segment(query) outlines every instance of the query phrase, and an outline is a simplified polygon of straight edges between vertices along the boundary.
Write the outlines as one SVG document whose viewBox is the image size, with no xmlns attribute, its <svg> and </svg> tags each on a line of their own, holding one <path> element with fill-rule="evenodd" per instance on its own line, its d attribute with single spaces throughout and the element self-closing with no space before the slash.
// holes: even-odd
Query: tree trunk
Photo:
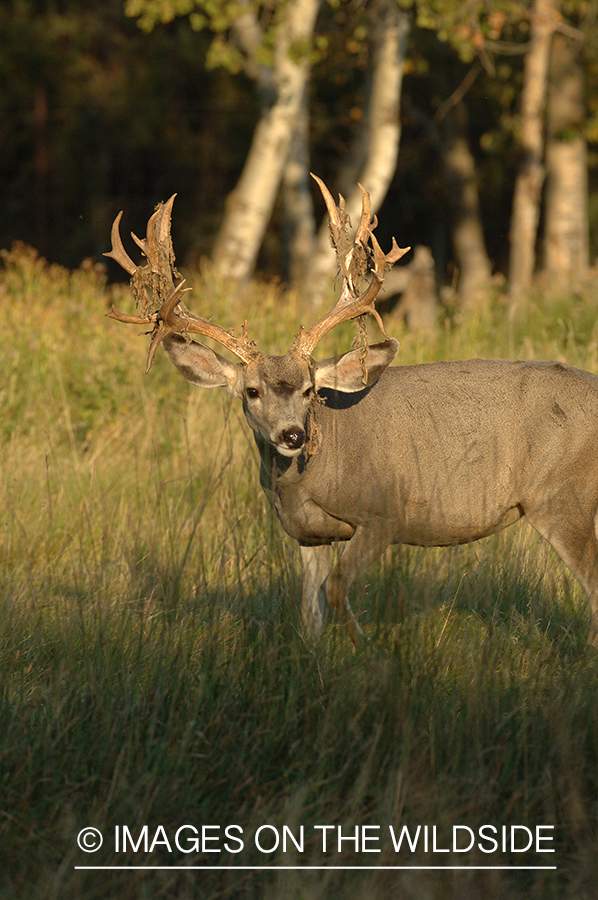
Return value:
<svg viewBox="0 0 598 900">
<path fill-rule="evenodd" d="M 445 118 L 445 136 L 442 146 L 442 152 L 452 216 L 452 241 L 459 268 L 458 294 L 461 305 L 465 308 L 473 308 L 481 303 L 487 294 L 491 276 L 491 266 L 487 253 L 481 219 L 475 162 L 468 143 L 468 118 L 465 103 L 461 99 Z"/>
<path fill-rule="evenodd" d="M 578 278 L 583 275 L 589 266 L 588 178 L 587 171 L 587 146 L 583 131 L 585 112 L 583 98 L 583 77 L 578 58 L 580 44 L 557 32 L 553 39 L 550 61 L 550 78 L 548 108 L 547 176 L 545 240 L 545 266 L 548 271 L 558 276 Z"/>
<path fill-rule="evenodd" d="M 47 89 L 45 85 L 40 83 L 35 87 L 33 116 L 34 126 L 34 161 L 35 183 L 35 233 L 37 249 L 43 254 L 47 254 L 48 246 L 49 227 L 48 212 L 48 182 L 50 167 L 48 133 L 48 118 L 49 118 Z"/>
<path fill-rule="evenodd" d="M 410 264 L 388 273 L 384 287 L 392 297 L 392 291 L 403 292 L 399 302 L 390 313 L 384 316 L 386 327 L 393 333 L 392 322 L 400 319 L 404 319 L 410 331 L 425 331 L 433 329 L 436 323 L 438 310 L 435 265 L 431 250 L 427 247 L 420 245 L 414 248 L 413 260 Z"/>
<path fill-rule="evenodd" d="M 535 262 L 535 251 L 541 191 L 543 180 L 544 109 L 546 96 L 548 64 L 551 39 L 557 20 L 557 10 L 554 0 L 535 0 L 532 16 L 530 45 L 525 58 L 524 77 L 521 106 L 521 162 L 515 186 L 510 234 L 510 294 L 516 296 L 531 285 Z"/>
<path fill-rule="evenodd" d="M 285 280 L 297 283 L 302 279 L 312 255 L 315 233 L 314 213 L 309 174 L 309 117 L 307 99 L 307 91 L 304 92 L 283 176 L 284 200 L 284 219 L 285 238 L 284 242 L 286 259 L 285 270 Z"/>
<path fill-rule="evenodd" d="M 379 209 L 385 197 L 396 168 L 400 136 L 400 119 L 399 114 L 402 80 L 410 18 L 408 14 L 399 7 L 395 0 L 382 0 L 377 18 L 378 25 L 370 101 L 367 122 L 367 158 L 359 179 L 370 194 L 373 215 Z M 314 303 L 318 302 L 329 289 L 336 267 L 336 256 L 330 244 L 327 217 L 318 232 L 315 254 L 306 280 Z M 356 185 L 347 199 L 346 207 L 355 231 L 358 225 L 361 212 L 361 192 Z"/>
<path fill-rule="evenodd" d="M 272 106 L 264 112 L 256 128 L 246 163 L 237 185 L 227 200 L 224 220 L 213 253 L 216 268 L 222 276 L 239 281 L 247 280 L 251 275 L 279 187 L 309 74 L 309 56 L 307 50 L 311 41 L 320 0 L 289 0 L 277 29 L 274 65 L 274 81 L 276 89 L 276 99 Z M 305 49 L 298 61 L 296 54 L 298 46 Z"/>
</svg>

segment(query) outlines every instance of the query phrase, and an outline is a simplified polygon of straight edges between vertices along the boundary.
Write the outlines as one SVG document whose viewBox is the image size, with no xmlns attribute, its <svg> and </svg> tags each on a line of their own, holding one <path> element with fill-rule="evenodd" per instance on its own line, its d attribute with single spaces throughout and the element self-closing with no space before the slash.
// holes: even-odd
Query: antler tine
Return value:
<svg viewBox="0 0 598 900">
<path fill-rule="evenodd" d="M 126 252 L 123 246 L 119 228 L 123 213 L 121 210 L 114 220 L 111 231 L 111 243 L 112 247 L 110 252 L 103 253 L 104 256 L 111 258 L 127 271 L 129 275 L 133 276 L 139 267 L 133 262 Z"/>
<path fill-rule="evenodd" d="M 391 266 L 406 254 L 411 248 L 399 248 L 399 247 L 393 235 L 392 242 L 392 246 L 391 251 L 385 257 L 387 265 Z M 372 239 L 375 244 L 379 246 L 378 243 L 373 234 L 372 235 Z"/>
<path fill-rule="evenodd" d="M 151 368 L 158 347 L 167 334 L 179 330 L 172 325 L 174 317 L 175 321 L 178 317 L 174 316 L 174 310 L 184 294 L 191 290 L 190 288 L 184 288 L 185 281 L 184 278 L 172 292 L 163 304 L 160 310 L 156 315 L 156 322 L 148 354 L 146 370 L 146 375 Z"/>
<path fill-rule="evenodd" d="M 159 248 L 169 239 L 172 208 L 177 195 L 175 192 L 165 204 L 159 206 L 148 221 L 146 231 L 146 239 L 141 239 L 132 232 L 131 236 L 146 257 L 154 274 L 165 274 L 159 273 L 160 267 Z"/>
<path fill-rule="evenodd" d="M 315 347 L 325 334 L 337 325 L 368 313 L 374 316 L 382 332 L 386 336 L 384 325 L 374 305 L 375 299 L 384 282 L 384 271 L 406 254 L 410 248 L 399 248 L 394 237 L 391 251 L 385 255 L 373 233 L 377 220 L 371 221 L 371 204 L 369 194 L 363 186 L 359 185 L 362 195 L 362 210 L 359 227 L 354 241 L 350 241 L 346 234 L 345 228 L 348 218 L 345 213 L 343 222 L 344 204 L 337 208 L 325 184 L 314 175 L 323 195 L 331 222 L 331 236 L 336 250 L 343 282 L 340 297 L 333 308 L 305 332 L 303 326 L 295 337 L 295 351 L 304 356 L 310 356 Z M 374 275 L 365 292 L 358 295 L 354 280 L 369 271 Z"/>
<path fill-rule="evenodd" d="M 158 232 L 158 243 L 160 243 L 167 239 L 170 233 L 171 216 L 174 202 L 177 195 L 175 192 L 163 206 Z"/>
<path fill-rule="evenodd" d="M 371 224 L 371 202 L 369 193 L 359 182 L 358 185 L 362 194 L 362 212 L 359 226 L 355 238 L 355 244 L 359 243 L 365 246 L 372 230 L 376 227 L 377 221 Z"/>
<path fill-rule="evenodd" d="M 158 247 L 156 239 L 156 222 L 161 214 L 161 210 L 157 209 L 148 221 L 146 231 L 146 239 L 140 239 L 135 233 L 131 232 L 131 236 L 146 257 L 152 271 L 156 274 L 159 268 L 158 253 Z"/>
<path fill-rule="evenodd" d="M 150 218 L 148 221 L 146 233 L 146 247 L 147 245 L 146 255 L 153 271 L 154 269 L 159 268 L 158 259 L 158 246 L 156 238 L 156 225 L 162 211 L 158 209 Z"/>
<path fill-rule="evenodd" d="M 143 267 L 135 265 L 125 251 L 120 238 L 119 228 L 122 212 L 117 216 L 112 229 L 112 251 L 106 254 L 117 261 L 132 276 L 131 285 L 134 297 L 143 296 L 141 312 L 145 312 L 149 303 L 145 290 L 146 286 L 151 287 L 155 304 L 160 306 L 156 311 L 140 315 L 127 315 L 119 312 L 113 307 L 108 317 L 127 324 L 153 325 L 152 338 L 149 350 L 146 373 L 150 370 L 158 347 L 167 335 L 173 333 L 183 334 L 194 333 L 209 337 L 226 348 L 247 365 L 261 355 L 254 343 L 248 339 L 245 322 L 242 338 L 238 338 L 223 328 L 190 312 L 180 300 L 189 289 L 184 287 L 185 281 L 181 280 L 175 287 L 174 278 L 181 278 L 174 266 L 174 256 L 170 239 L 170 223 L 175 194 L 150 217 L 147 225 L 146 238 L 142 240 L 132 233 L 133 238 L 148 260 L 148 265 Z"/>
<path fill-rule="evenodd" d="M 344 198 L 340 194 L 340 209 L 335 203 L 333 198 L 324 182 L 317 176 L 313 173 L 310 173 L 312 178 L 315 180 L 320 188 L 329 216 L 330 226 L 341 229 L 344 226 L 341 220 L 340 211 L 344 212 Z"/>
</svg>

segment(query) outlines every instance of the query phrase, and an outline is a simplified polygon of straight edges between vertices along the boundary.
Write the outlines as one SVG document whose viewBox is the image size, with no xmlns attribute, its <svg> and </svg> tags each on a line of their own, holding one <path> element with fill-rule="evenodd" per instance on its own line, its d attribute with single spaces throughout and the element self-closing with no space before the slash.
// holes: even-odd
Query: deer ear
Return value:
<svg viewBox="0 0 598 900">
<path fill-rule="evenodd" d="M 168 334 L 161 343 L 169 358 L 186 380 L 201 387 L 207 388 L 222 387 L 230 393 L 237 397 L 242 397 L 242 391 L 244 380 L 243 364 L 230 362 L 199 342 L 193 341 L 188 341 L 179 334 Z"/>
<path fill-rule="evenodd" d="M 344 392 L 357 392 L 374 383 L 395 358 L 399 348 L 399 342 L 393 338 L 369 346 L 365 362 L 366 381 L 364 383 L 364 370 L 361 359 L 362 350 L 354 350 L 339 356 L 333 357 L 316 363 L 315 382 L 316 389 L 323 388 L 329 388 Z"/>
</svg>

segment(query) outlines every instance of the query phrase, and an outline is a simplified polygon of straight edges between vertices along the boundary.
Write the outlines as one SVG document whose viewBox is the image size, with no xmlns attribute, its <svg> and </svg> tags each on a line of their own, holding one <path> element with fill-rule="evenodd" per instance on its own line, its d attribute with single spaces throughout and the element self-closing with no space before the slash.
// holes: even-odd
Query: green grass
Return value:
<svg viewBox="0 0 598 900">
<path fill-rule="evenodd" d="M 128 308 L 124 291 L 106 288 L 102 272 L 89 265 L 74 273 L 46 266 L 29 251 L 19 248 L 5 257 L 0 282 L 5 344 L 0 361 L 0 526 L 0 898 L 282 898 L 593 898 L 598 877 L 598 661 L 585 644 L 589 618 L 585 596 L 551 551 L 525 524 L 474 546 L 446 550 L 394 547 L 355 587 L 352 604 L 375 646 L 370 658 L 359 657 L 333 617 L 316 649 L 304 644 L 298 626 L 299 567 L 297 550 L 272 517 L 258 486 L 256 450 L 239 408 L 221 392 L 192 389 L 160 356 L 149 377 L 144 376 L 146 340 L 101 316 L 112 303 Z M 475 355 L 558 358 L 596 371 L 598 297 L 534 296 L 512 311 L 499 296 L 492 308 L 461 322 L 449 320 L 428 337 L 401 334 L 401 362 Z M 80 871 L 74 866 L 99 864 L 346 865 L 447 864 L 446 855 L 395 855 L 387 830 L 436 824 L 443 847 L 453 825 L 554 825 L 556 853 L 524 858 L 527 863 L 558 865 L 557 871 L 208 871 Z M 234 302 L 206 270 L 195 294 L 225 326 L 240 325 L 247 309 L 259 309 L 252 335 L 270 350 L 284 352 L 300 321 L 311 318 L 299 299 L 258 284 Z M 136 838 L 147 823 L 151 840 L 160 824 L 171 841 L 181 825 L 240 825 L 244 830 L 244 852 L 209 854 L 113 853 L 114 827 L 127 824 Z M 381 826 L 380 854 L 323 852 L 314 825 Z M 306 830 L 305 852 L 262 854 L 253 845 L 253 831 L 262 824 Z M 96 855 L 79 851 L 75 837 L 87 825 L 102 830 L 106 843 Z M 349 327 L 329 337 L 324 353 L 348 347 Z M 488 857 L 476 850 L 449 862 L 488 865 Z M 518 855 L 497 856 L 490 863 L 522 864 Z"/>
</svg>

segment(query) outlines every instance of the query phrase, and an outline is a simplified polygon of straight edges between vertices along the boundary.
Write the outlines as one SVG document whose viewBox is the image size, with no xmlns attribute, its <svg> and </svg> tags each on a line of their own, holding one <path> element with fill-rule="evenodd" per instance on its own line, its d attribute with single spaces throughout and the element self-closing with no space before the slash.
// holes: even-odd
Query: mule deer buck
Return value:
<svg viewBox="0 0 598 900">
<path fill-rule="evenodd" d="M 306 630 L 314 639 L 321 630 L 324 599 L 336 609 L 356 645 L 364 636 L 347 600 L 347 592 L 357 576 L 394 542 L 433 547 L 471 542 L 494 533 L 526 516 L 535 529 L 550 543 L 586 591 L 591 609 L 590 643 L 598 645 L 598 376 L 555 362 L 494 361 L 477 359 L 388 368 L 398 350 L 398 342 L 387 335 L 373 304 L 387 268 L 405 254 L 394 241 L 390 253 L 384 254 L 373 234 L 369 196 L 364 188 L 361 220 L 354 241 L 349 240 L 343 198 L 337 206 L 323 183 L 316 178 L 325 200 L 342 277 L 342 291 L 335 307 L 306 331 L 301 327 L 289 351 L 281 357 L 263 355 L 248 337 L 246 322 L 241 338 L 190 312 L 182 301 L 186 288 L 175 268 L 169 229 L 174 196 L 149 219 L 145 241 L 133 236 L 148 262 L 138 267 L 125 252 L 119 233 L 120 213 L 113 225 L 111 257 L 129 273 L 140 315 L 108 314 L 117 321 L 154 326 L 147 371 L 160 344 L 186 380 L 205 388 L 220 386 L 241 400 L 261 456 L 260 482 L 285 531 L 299 542 L 302 562 L 302 618 Z M 364 347 L 317 362 L 311 356 L 320 339 L 339 323 L 359 317 Z M 366 314 L 374 315 L 386 339 L 368 346 L 363 325 Z M 189 335 L 200 334 L 219 343 L 239 359 L 233 364 Z M 332 567 L 332 543 L 347 542 L 345 552 Z M 358 286 L 364 278 L 367 285 L 361 293 Z"/>
</svg>

